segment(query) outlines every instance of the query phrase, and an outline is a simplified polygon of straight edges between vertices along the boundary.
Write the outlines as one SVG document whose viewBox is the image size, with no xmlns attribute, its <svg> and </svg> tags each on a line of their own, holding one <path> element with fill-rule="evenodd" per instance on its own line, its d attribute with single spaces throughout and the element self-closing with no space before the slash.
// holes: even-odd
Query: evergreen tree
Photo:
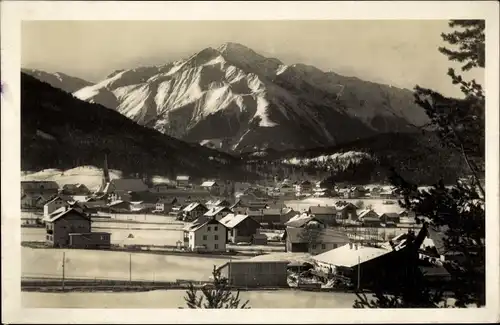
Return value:
<svg viewBox="0 0 500 325">
<path fill-rule="evenodd" d="M 435 91 L 417 86 L 415 90 L 416 102 L 424 109 L 439 133 L 442 143 L 460 152 L 469 169 L 473 182 L 458 181 L 452 188 L 445 187 L 443 182 L 439 182 L 429 190 L 424 191 L 418 190 L 417 184 L 409 182 L 396 172 L 395 167 L 391 171 L 391 182 L 404 197 L 399 203 L 403 207 L 429 220 L 434 239 L 441 237 L 445 250 L 460 254 L 464 258 L 459 262 L 455 261 L 446 264 L 448 271 L 452 274 L 451 293 L 457 307 L 465 307 L 470 304 L 481 306 L 485 305 L 485 248 L 484 244 L 485 232 L 485 192 L 481 181 L 484 171 L 484 111 L 485 99 L 482 87 L 474 80 L 466 81 L 451 68 L 448 73 L 453 83 L 459 85 L 464 95 L 462 99 L 448 98 Z M 485 22 L 476 20 L 451 20 L 449 25 L 454 31 L 442 34 L 443 40 L 459 49 L 440 48 L 439 51 L 447 56 L 450 60 L 462 63 L 462 71 L 467 71 L 473 68 L 484 68 L 485 63 L 484 58 L 485 41 L 484 32 Z M 407 272 L 407 276 L 402 279 L 400 292 L 390 294 L 383 289 L 377 290 L 375 300 L 369 301 L 365 295 L 359 293 L 354 308 L 401 308 L 422 306 L 435 307 L 448 307 L 439 291 L 430 289 L 424 281 L 415 286 L 415 273 Z M 406 266 L 416 270 L 416 264 L 410 261 Z"/>
<path fill-rule="evenodd" d="M 188 308 L 193 309 L 249 309 L 248 305 L 249 301 L 248 300 L 242 304 L 239 295 L 239 291 L 233 294 L 226 278 L 222 277 L 219 270 L 218 271 L 214 265 L 214 269 L 212 273 L 213 277 L 213 282 L 209 285 L 204 286 L 200 289 L 202 294 L 198 296 L 198 291 L 191 282 L 184 299 Z"/>
</svg>

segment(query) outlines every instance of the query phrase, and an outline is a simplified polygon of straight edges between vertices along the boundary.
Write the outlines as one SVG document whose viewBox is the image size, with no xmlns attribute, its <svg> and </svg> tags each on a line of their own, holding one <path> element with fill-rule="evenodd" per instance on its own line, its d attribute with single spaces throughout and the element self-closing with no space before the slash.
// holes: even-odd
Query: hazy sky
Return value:
<svg viewBox="0 0 500 325">
<path fill-rule="evenodd" d="M 411 89 L 416 84 L 437 90 L 447 95 L 460 96 L 460 90 L 452 84 L 446 74 L 448 67 L 453 66 L 437 49 L 443 44 L 440 34 L 450 30 L 446 21 L 336 21 L 26 21 L 22 25 L 22 67 L 35 68 L 51 72 L 59 71 L 91 81 L 99 81 L 114 70 L 132 68 L 141 65 L 156 65 L 187 57 L 209 46 L 216 47 L 225 42 L 238 42 L 251 48 L 263 55 L 277 58 L 286 64 L 300 63 L 311 64 L 323 70 Z M 482 84 L 484 76 L 481 70 L 470 75 Z"/>
</svg>

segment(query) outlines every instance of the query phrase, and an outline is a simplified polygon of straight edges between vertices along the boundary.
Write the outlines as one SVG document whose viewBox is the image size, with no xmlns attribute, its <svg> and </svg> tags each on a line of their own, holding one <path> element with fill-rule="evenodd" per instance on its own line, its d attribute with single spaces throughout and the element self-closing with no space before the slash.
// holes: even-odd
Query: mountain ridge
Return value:
<svg viewBox="0 0 500 325">
<path fill-rule="evenodd" d="M 422 109 L 414 104 L 411 91 L 361 80 L 354 77 L 344 77 L 333 72 L 325 72 L 311 65 L 299 64 L 286 65 L 278 59 L 266 57 L 241 44 L 229 42 L 217 47 L 208 47 L 184 59 L 161 65 L 114 71 L 106 78 L 97 83 L 74 92 L 75 97 L 113 109 L 142 125 L 148 126 L 168 135 L 191 142 L 200 143 L 225 151 L 238 153 L 266 149 L 296 149 L 335 145 L 391 131 L 414 132 L 413 124 L 420 125 L 427 123 L 427 117 Z"/>
</svg>

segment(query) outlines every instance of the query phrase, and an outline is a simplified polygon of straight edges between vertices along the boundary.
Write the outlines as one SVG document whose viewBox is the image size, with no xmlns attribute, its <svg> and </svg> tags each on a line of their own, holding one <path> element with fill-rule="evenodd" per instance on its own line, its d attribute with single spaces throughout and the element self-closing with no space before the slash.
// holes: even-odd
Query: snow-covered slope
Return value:
<svg viewBox="0 0 500 325">
<path fill-rule="evenodd" d="M 24 72 L 42 81 L 47 83 L 56 88 L 61 89 L 69 93 L 72 93 L 82 88 L 92 85 L 92 83 L 77 77 L 70 76 L 60 72 L 51 73 L 39 70 L 33 69 L 20 69 Z"/>
<path fill-rule="evenodd" d="M 224 150 L 241 152 L 270 148 L 276 149 L 305 148 L 334 145 L 384 132 L 412 130 L 408 123 L 420 125 L 426 122 L 425 112 L 412 103 L 413 97 L 410 91 L 380 85 L 321 71 L 314 67 L 298 64 L 287 66 L 275 58 L 267 58 L 240 44 L 226 43 L 216 49 L 208 47 L 186 59 L 160 66 L 139 68 L 130 70 L 116 71 L 97 84 L 82 88 L 73 94 L 80 99 L 101 104 L 117 111 L 137 122 L 186 141 L 206 144 Z"/>
</svg>

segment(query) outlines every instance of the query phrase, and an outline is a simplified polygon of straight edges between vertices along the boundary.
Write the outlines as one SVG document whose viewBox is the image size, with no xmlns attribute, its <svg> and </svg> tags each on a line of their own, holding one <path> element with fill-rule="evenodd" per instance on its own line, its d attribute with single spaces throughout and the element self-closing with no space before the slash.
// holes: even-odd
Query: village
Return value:
<svg viewBox="0 0 500 325">
<path fill-rule="evenodd" d="M 229 279 L 231 286 L 242 288 L 296 288 L 334 290 L 369 289 L 371 285 L 391 272 L 382 271 L 394 268 L 394 254 L 408 243 L 416 241 L 420 248 L 421 267 L 429 281 L 443 284 L 449 277 L 445 265 L 452 257 L 440 253 L 443 244 L 430 238 L 429 231 L 416 222 L 416 216 L 399 207 L 396 194 L 389 188 L 354 186 L 323 188 L 320 181 L 305 180 L 292 182 L 288 180 L 275 181 L 271 186 L 215 180 L 192 182 L 189 176 L 177 176 L 175 182 L 156 184 L 149 188 L 142 179 L 111 179 L 105 161 L 101 186 L 93 191 L 82 184 L 64 184 L 61 189 L 56 181 L 22 181 L 22 205 L 23 249 L 32 249 L 32 254 L 36 254 L 36 248 L 51 249 L 84 250 L 163 254 L 174 254 L 185 261 L 205 261 L 199 272 L 191 278 L 184 277 L 190 273 L 180 267 L 175 274 L 165 274 L 163 280 L 190 281 L 209 281 L 212 269 L 210 263 Z M 40 273 L 40 268 L 23 270 L 24 278 L 59 277 L 60 262 Z M 84 271 L 76 269 L 65 277 L 86 276 Z M 158 270 L 155 281 L 160 281 L 165 270 Z M 132 263 L 128 277 L 132 281 Z M 141 278 L 135 269 L 135 279 Z M 97 273 L 94 278 L 103 276 Z"/>
</svg>

